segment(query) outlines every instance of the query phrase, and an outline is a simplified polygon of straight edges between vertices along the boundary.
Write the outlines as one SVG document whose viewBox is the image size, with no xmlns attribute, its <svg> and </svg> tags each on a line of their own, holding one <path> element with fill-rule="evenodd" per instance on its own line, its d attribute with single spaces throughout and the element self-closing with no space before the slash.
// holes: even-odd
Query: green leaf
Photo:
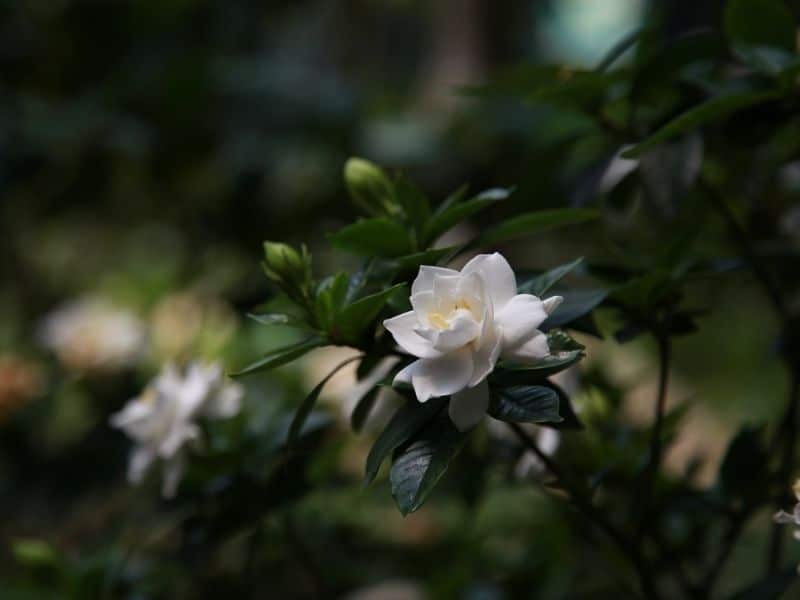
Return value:
<svg viewBox="0 0 800 600">
<path fill-rule="evenodd" d="M 797 68 L 800 64 L 800 56 L 794 52 L 788 52 L 779 48 L 746 44 L 739 44 L 734 46 L 733 52 L 742 62 L 756 71 L 773 77 L 778 76 L 789 70 Z"/>
<path fill-rule="evenodd" d="M 607 70 L 624 54 L 638 42 L 642 34 L 642 28 L 636 28 L 627 34 L 612 47 L 595 68 L 595 71 L 602 72 Z"/>
<path fill-rule="evenodd" d="M 22 564 L 30 566 L 47 566 L 56 564 L 59 560 L 58 554 L 51 544 L 43 540 L 32 538 L 22 538 L 13 540 L 11 547 L 12 552 L 16 560 Z"/>
<path fill-rule="evenodd" d="M 743 426 L 732 440 L 720 467 L 719 474 L 719 485 L 728 495 L 736 497 L 750 497 L 757 492 L 765 481 L 768 456 L 762 440 L 763 427 Z"/>
<path fill-rule="evenodd" d="M 748 107 L 773 100 L 781 96 L 777 91 L 750 91 L 735 93 L 731 93 L 715 97 L 683 113 L 662 127 L 648 138 L 622 154 L 623 158 L 637 158 L 650 149 L 668 140 L 713 122 L 718 121 L 731 114 Z"/>
<path fill-rule="evenodd" d="M 318 320 L 322 328 L 326 330 L 330 330 L 343 306 L 345 302 L 350 284 L 350 278 L 346 273 L 340 272 L 334 276 L 328 277 L 321 282 L 317 289 L 315 301 L 315 308 Z"/>
<path fill-rule="evenodd" d="M 780 48 L 790 51 L 796 51 L 796 24 L 791 10 L 780 0 L 729 0 L 726 4 L 724 19 L 725 32 L 729 39 L 733 43 L 769 46 Z"/>
<path fill-rule="evenodd" d="M 360 432 L 375 404 L 381 386 L 376 385 L 369 390 L 359 400 L 352 412 L 350 417 L 351 427 L 355 432 Z"/>
<path fill-rule="evenodd" d="M 458 431 L 445 413 L 441 413 L 438 418 L 429 423 L 410 444 L 397 450 L 390 473 L 392 494 L 401 513 L 406 516 L 420 508 L 446 470 L 452 460 L 459 452 L 467 439 L 468 433 Z"/>
<path fill-rule="evenodd" d="M 445 209 L 437 212 L 428 222 L 424 230 L 422 237 L 423 244 L 427 245 L 457 224 L 474 214 L 501 200 L 508 198 L 513 192 L 513 188 L 506 189 L 500 188 L 495 188 L 483 192 L 471 199 L 463 202 L 455 202 Z"/>
<path fill-rule="evenodd" d="M 398 284 L 357 300 L 344 308 L 341 312 L 337 321 L 338 337 L 346 341 L 355 341 L 366 328 L 370 326 L 392 294 L 397 290 L 401 288 L 406 284 Z"/>
<path fill-rule="evenodd" d="M 491 416 L 502 421 L 528 423 L 559 422 L 563 420 L 559 413 L 559 399 L 557 393 L 551 388 L 533 385 L 521 385 L 502 388 L 493 389 L 489 410 Z"/>
<path fill-rule="evenodd" d="M 278 313 L 267 313 L 263 314 L 255 313 L 247 313 L 247 317 L 263 325 L 272 326 L 283 326 L 301 328 L 309 328 L 309 325 L 303 320 L 293 315 Z"/>
<path fill-rule="evenodd" d="M 293 361 L 309 352 L 313 349 L 326 345 L 329 341 L 316 335 L 294 344 L 279 348 L 269 352 L 260 359 L 237 372 L 231 373 L 231 377 L 236 377 L 268 370 L 273 369 Z"/>
<path fill-rule="evenodd" d="M 450 194 L 445 199 L 434 211 L 434 216 L 441 214 L 450 208 L 454 204 L 460 202 L 465 198 L 469 188 L 469 184 L 464 184 Z"/>
<path fill-rule="evenodd" d="M 420 403 L 412 399 L 397 411 L 375 442 L 367 458 L 365 473 L 365 486 L 373 481 L 386 457 L 390 455 L 394 450 L 408 441 L 441 411 L 446 404 L 447 398 L 434 398 L 424 403 Z"/>
<path fill-rule="evenodd" d="M 329 380 L 346 365 L 362 358 L 361 355 L 347 359 L 334 368 L 323 380 L 318 383 L 302 402 L 295 413 L 294 417 L 290 426 L 288 436 L 288 443 L 290 446 L 295 443 L 309 415 L 313 409 L 322 390 Z"/>
<path fill-rule="evenodd" d="M 608 291 L 600 289 L 589 289 L 585 290 L 565 290 L 558 293 L 563 296 L 563 301 L 542 325 L 541 329 L 545 331 L 555 327 L 564 327 L 590 313 L 598 306 L 599 306 L 608 295 Z"/>
<path fill-rule="evenodd" d="M 567 208 L 563 209 L 538 211 L 524 214 L 506 221 L 490 229 L 477 240 L 479 245 L 488 246 L 529 235 L 541 233 L 548 230 L 563 226 L 585 222 L 599 217 L 601 213 L 592 209 Z"/>
<path fill-rule="evenodd" d="M 361 219 L 329 235 L 331 243 L 341 249 L 357 254 L 371 257 L 375 256 L 387 258 L 392 258 L 408 254 L 412 251 L 408 230 L 398 222 L 385 218 L 374 218 L 372 219 Z"/>
<path fill-rule="evenodd" d="M 455 245 L 449 247 L 432 249 L 397 258 L 392 261 L 395 263 L 396 268 L 406 271 L 414 270 L 423 265 L 433 265 L 437 263 L 443 258 L 453 253 L 457 248 Z"/>
<path fill-rule="evenodd" d="M 419 240 L 431 214 L 429 199 L 413 184 L 409 181 L 403 178 L 399 178 L 395 183 L 396 195 L 398 201 L 403 208 L 409 222 L 416 232 Z"/>
<path fill-rule="evenodd" d="M 518 286 L 518 293 L 523 294 L 530 294 L 541 297 L 565 276 L 579 266 L 584 261 L 583 256 L 573 261 L 550 270 L 523 283 Z"/>
</svg>

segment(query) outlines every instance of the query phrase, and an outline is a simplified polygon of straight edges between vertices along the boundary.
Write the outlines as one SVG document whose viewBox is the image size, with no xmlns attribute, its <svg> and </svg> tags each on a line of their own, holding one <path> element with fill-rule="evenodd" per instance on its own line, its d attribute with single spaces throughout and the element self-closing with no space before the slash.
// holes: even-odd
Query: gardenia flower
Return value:
<svg viewBox="0 0 800 600">
<path fill-rule="evenodd" d="M 422 266 L 412 286 L 410 299 L 413 310 L 384 321 L 384 325 L 402 350 L 419 358 L 396 375 L 394 383 L 411 383 L 419 401 L 424 402 L 433 397 L 450 396 L 449 415 L 454 424 L 463 431 L 477 424 L 487 411 L 489 396 L 486 380 L 500 358 L 519 363 L 534 361 L 550 354 L 547 338 L 538 328 L 560 303 L 563 298 L 554 296 L 543 301 L 531 294 L 517 294 L 516 276 L 505 258 L 500 253 L 477 255 L 460 271 L 434 266 Z"/>
<path fill-rule="evenodd" d="M 145 325 L 130 311 L 115 306 L 103 297 L 84 297 L 69 302 L 59 307 L 45 317 L 39 333 L 43 345 L 55 352 L 61 362 L 70 368 L 80 371 L 112 371 L 131 365 L 141 354 L 145 340 Z"/>
<path fill-rule="evenodd" d="M 111 425 L 124 431 L 135 443 L 129 460 L 128 477 L 129 483 L 138 484 L 155 460 L 161 458 L 164 462 L 162 494 L 166 497 L 174 496 L 185 468 L 187 450 L 191 447 L 198 447 L 201 440 L 201 431 L 196 422 L 198 418 L 205 417 L 213 419 L 232 417 L 239 412 L 243 391 L 242 386 L 226 379 L 219 363 L 207 364 L 192 362 L 182 374 L 173 364 L 168 364 L 144 391 L 141 395 L 131 400 L 122 410 L 111 417 Z"/>
<path fill-rule="evenodd" d="M 781 510 L 776 513 L 773 518 L 776 523 L 781 524 L 793 523 L 798 529 L 795 530 L 794 537 L 800 541 L 800 479 L 797 479 L 793 485 L 793 491 L 798 502 L 791 513 Z"/>
</svg>

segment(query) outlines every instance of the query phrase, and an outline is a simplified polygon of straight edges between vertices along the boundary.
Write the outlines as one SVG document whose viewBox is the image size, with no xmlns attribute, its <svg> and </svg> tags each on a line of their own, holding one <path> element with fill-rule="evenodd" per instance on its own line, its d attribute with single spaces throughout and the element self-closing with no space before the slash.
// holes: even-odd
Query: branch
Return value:
<svg viewBox="0 0 800 600">
<path fill-rule="evenodd" d="M 637 574 L 644 596 L 649 600 L 654 600 L 660 598 L 651 571 L 642 556 L 623 534 L 586 498 L 583 492 L 576 487 L 557 464 L 539 448 L 535 441 L 516 423 L 507 423 L 524 445 L 533 452 L 551 474 L 557 478 L 560 483 L 569 493 L 570 497 L 578 510 L 594 525 L 601 530 L 614 542 L 621 552 L 632 564 Z"/>
</svg>

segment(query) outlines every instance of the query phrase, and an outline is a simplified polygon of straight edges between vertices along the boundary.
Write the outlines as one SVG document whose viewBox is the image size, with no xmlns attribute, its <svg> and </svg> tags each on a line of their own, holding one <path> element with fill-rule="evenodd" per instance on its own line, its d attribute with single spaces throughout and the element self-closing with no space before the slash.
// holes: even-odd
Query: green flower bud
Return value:
<svg viewBox="0 0 800 600">
<path fill-rule="evenodd" d="M 394 185 L 382 170 L 371 162 L 358 158 L 350 158 L 346 163 L 344 169 L 344 178 L 353 203 L 359 208 L 368 214 L 380 216 L 399 214 L 400 208 L 395 201 L 395 194 Z"/>
<path fill-rule="evenodd" d="M 300 252 L 285 244 L 281 243 L 266 241 L 264 245 L 265 258 L 264 269 L 268 277 L 277 283 L 291 297 L 297 299 L 304 297 L 311 284 L 311 258 L 306 248 L 302 247 Z"/>
</svg>

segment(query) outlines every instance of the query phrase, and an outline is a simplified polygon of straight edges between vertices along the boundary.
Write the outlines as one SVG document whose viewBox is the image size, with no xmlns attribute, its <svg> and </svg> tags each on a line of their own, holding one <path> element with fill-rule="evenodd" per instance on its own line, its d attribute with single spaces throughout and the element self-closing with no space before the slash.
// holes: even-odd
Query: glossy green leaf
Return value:
<svg viewBox="0 0 800 600">
<path fill-rule="evenodd" d="M 336 326 L 336 337 L 348 341 L 355 341 L 366 328 L 370 326 L 390 297 L 397 290 L 402 288 L 405 284 L 398 284 L 355 301 L 344 308 L 339 315 Z"/>
<path fill-rule="evenodd" d="M 357 254 L 371 257 L 375 256 L 387 258 L 392 258 L 409 254 L 412 250 L 408 231 L 402 224 L 387 218 L 374 218 L 372 219 L 362 219 L 329 235 L 331 243 L 341 249 Z"/>
<path fill-rule="evenodd" d="M 375 442 L 367 457 L 365 473 L 365 485 L 371 483 L 376 476 L 383 462 L 394 450 L 408 441 L 441 411 L 447 402 L 447 398 L 434 398 L 424 403 L 420 403 L 412 399 L 408 400 L 406 404 L 397 411 Z"/>
<path fill-rule="evenodd" d="M 403 515 L 409 514 L 421 507 L 447 469 L 450 463 L 460 451 L 468 437 L 468 433 L 459 431 L 443 411 L 439 416 L 428 424 L 410 444 L 397 450 L 390 473 L 392 494 L 399 509 Z"/>
<path fill-rule="evenodd" d="M 404 178 L 400 178 L 395 182 L 396 196 L 398 201 L 405 213 L 409 223 L 420 237 L 431 215 L 430 203 L 425 194 L 412 183 Z"/>
<path fill-rule="evenodd" d="M 569 208 L 567 209 L 546 210 L 527 213 L 510 219 L 490 229 L 478 239 L 478 245 L 489 246 L 521 237 L 540 233 L 563 226 L 581 223 L 598 218 L 601 213 L 592 209 Z"/>
<path fill-rule="evenodd" d="M 341 310 L 346 300 L 350 282 L 348 275 L 344 271 L 333 276 L 328 277 L 321 282 L 317 288 L 315 302 L 316 313 L 322 328 L 329 330 L 336 321 L 337 316 Z"/>
<path fill-rule="evenodd" d="M 291 445 L 295 443 L 307 419 L 314 407 L 322 390 L 329 380 L 345 366 L 357 360 L 361 360 L 361 356 L 356 356 L 342 362 L 337 366 L 321 381 L 312 390 L 304 399 L 296 411 L 290 426 L 288 436 L 288 444 Z"/>
<path fill-rule="evenodd" d="M 291 362 L 304 355 L 313 349 L 326 345 L 329 342 L 324 338 L 313 336 L 297 343 L 268 352 L 265 356 L 237 372 L 230 374 L 234 377 L 270 370 Z"/>
<path fill-rule="evenodd" d="M 444 210 L 433 215 L 424 228 L 422 239 L 425 244 L 432 242 L 457 224 L 480 211 L 497 202 L 506 199 L 513 193 L 513 189 L 494 188 L 483 192 L 471 199 L 463 202 L 455 202 Z"/>
<path fill-rule="evenodd" d="M 713 98 L 683 113 L 662 127 L 648 138 L 622 154 L 623 158 L 637 158 L 650 149 L 666 141 L 710 123 L 721 120 L 730 114 L 749 107 L 776 99 L 781 95 L 777 91 L 750 91 L 727 94 Z"/>
<path fill-rule="evenodd" d="M 782 0 L 727 0 L 724 16 L 724 25 L 726 34 L 732 43 L 770 46 L 795 52 L 796 46 L 796 25 L 792 12 Z"/>
<path fill-rule="evenodd" d="M 608 295 L 608 291 L 600 289 L 589 289 L 585 290 L 568 290 L 560 291 L 559 294 L 563 296 L 563 301 L 541 326 L 542 330 L 548 330 L 555 327 L 564 327 L 590 313 L 602 303 Z"/>
<path fill-rule="evenodd" d="M 454 253 L 458 248 L 454 246 L 443 248 L 438 248 L 424 251 L 397 258 L 393 260 L 397 268 L 405 271 L 414 270 L 423 265 L 435 265 L 443 258 Z"/>
<path fill-rule="evenodd" d="M 488 413 L 498 420 L 511 422 L 526 423 L 559 422 L 563 420 L 559 413 L 559 399 L 557 393 L 552 389 L 547 387 L 534 385 L 522 385 L 493 389 Z"/>
<path fill-rule="evenodd" d="M 557 267 L 528 280 L 518 286 L 518 292 L 521 294 L 530 294 L 541 297 L 564 277 L 580 265 L 585 260 L 581 257 L 569 263 Z"/>
</svg>

